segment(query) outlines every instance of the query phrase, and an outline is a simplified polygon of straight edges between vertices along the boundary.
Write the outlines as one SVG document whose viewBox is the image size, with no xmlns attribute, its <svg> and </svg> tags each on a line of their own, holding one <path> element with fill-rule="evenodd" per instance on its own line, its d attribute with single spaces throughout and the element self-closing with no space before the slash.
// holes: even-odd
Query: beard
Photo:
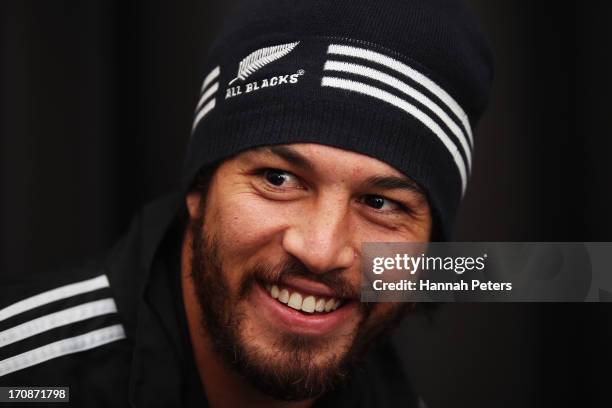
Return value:
<svg viewBox="0 0 612 408">
<path fill-rule="evenodd" d="M 215 352 L 226 365 L 241 375 L 258 390 L 278 400 L 297 401 L 318 397 L 334 389 L 346 381 L 351 373 L 363 358 L 372 344 L 384 337 L 399 324 L 411 304 L 401 303 L 374 319 L 370 318 L 377 304 L 371 303 L 359 303 L 360 320 L 352 334 L 345 336 L 340 343 L 338 339 L 303 335 L 287 332 L 270 333 L 275 338 L 264 347 L 253 341 L 257 336 L 247 330 L 248 320 L 245 311 L 247 300 L 255 285 L 279 281 L 281 277 L 298 276 L 327 285 L 341 298 L 359 298 L 359 289 L 347 283 L 340 275 L 340 271 L 334 271 L 324 274 L 314 274 L 296 258 L 290 256 L 276 262 L 259 263 L 241 272 L 243 278 L 236 293 L 232 293 L 226 278 L 227 274 L 240 272 L 224 270 L 224 261 L 220 241 L 217 236 L 206 232 L 205 220 L 203 215 L 200 219 L 191 222 L 192 244 L 191 276 L 202 315 L 201 325 L 210 341 Z"/>
</svg>

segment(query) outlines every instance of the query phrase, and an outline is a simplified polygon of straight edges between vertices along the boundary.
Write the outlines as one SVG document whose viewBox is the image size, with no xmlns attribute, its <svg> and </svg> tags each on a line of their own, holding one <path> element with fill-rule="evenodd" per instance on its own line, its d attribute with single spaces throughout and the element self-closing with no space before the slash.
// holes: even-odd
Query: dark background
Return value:
<svg viewBox="0 0 612 408">
<path fill-rule="evenodd" d="M 0 274 L 13 276 L 50 270 L 70 260 L 90 256 L 110 247 L 142 204 L 177 186 L 178 176 L 202 76 L 200 71 L 207 47 L 225 12 L 234 1 L 85 0 L 2 0 L 0 4 Z M 477 130 L 473 177 L 459 219 L 456 240 L 477 241 L 611 241 L 612 136 L 609 129 L 610 57 L 609 12 L 591 3 L 469 0 L 493 46 L 496 59 L 496 76 L 491 105 Z M 491 407 L 592 406 L 612 376 L 596 371 L 609 365 L 612 315 L 610 307 L 594 304 L 468 304 L 443 306 L 430 321 L 420 317 L 409 318 L 402 338 L 416 387 L 432 408 L 457 407 Z"/>
</svg>

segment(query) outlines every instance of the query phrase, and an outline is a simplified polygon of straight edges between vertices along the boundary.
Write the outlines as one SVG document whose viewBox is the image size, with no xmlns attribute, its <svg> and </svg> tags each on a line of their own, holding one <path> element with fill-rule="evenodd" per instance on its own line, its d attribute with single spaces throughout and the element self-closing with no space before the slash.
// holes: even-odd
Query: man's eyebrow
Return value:
<svg viewBox="0 0 612 408">
<path fill-rule="evenodd" d="M 415 182 L 407 177 L 389 176 L 371 176 L 363 183 L 366 188 L 389 190 L 401 189 L 410 191 L 418 194 L 424 197 L 425 194 L 422 188 Z M 313 171 L 315 166 L 308 158 L 288 146 L 277 145 L 275 146 L 268 146 L 259 148 L 255 150 L 261 153 L 268 154 L 272 154 L 279 157 L 285 161 L 291 164 L 306 170 Z"/>
<path fill-rule="evenodd" d="M 275 155 L 282 159 L 288 163 L 307 171 L 314 171 L 314 166 L 312 162 L 306 157 L 300 153 L 291 148 L 286 146 L 279 145 L 277 146 L 266 146 L 265 148 L 257 149 L 258 151 Z"/>
<path fill-rule="evenodd" d="M 417 183 L 410 179 L 405 177 L 389 176 L 374 176 L 367 179 L 364 183 L 366 188 L 374 188 L 388 190 L 393 190 L 397 189 L 408 190 L 417 193 L 422 196 L 425 196 L 424 192 L 420 186 Z"/>
</svg>

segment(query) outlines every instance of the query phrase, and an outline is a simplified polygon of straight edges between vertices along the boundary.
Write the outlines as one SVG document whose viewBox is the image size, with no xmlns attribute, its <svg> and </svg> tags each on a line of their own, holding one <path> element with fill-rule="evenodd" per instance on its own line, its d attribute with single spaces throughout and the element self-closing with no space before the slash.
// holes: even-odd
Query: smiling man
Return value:
<svg viewBox="0 0 612 408">
<path fill-rule="evenodd" d="M 70 386 L 70 399 L 82 406 L 130 406 L 145 407 L 192 406 L 233 407 L 256 406 L 416 406 L 417 402 L 389 333 L 415 305 L 404 303 L 360 303 L 361 246 L 365 242 L 423 242 L 448 239 L 472 167 L 473 128 L 485 107 L 491 79 L 491 54 L 471 14 L 461 2 L 446 0 L 338 0 L 294 1 L 250 0 L 239 4 L 211 49 L 197 105 L 183 177 L 183 191 L 148 206 L 136 218 L 125 236 L 104 260 L 54 275 L 38 283 L 2 285 L 0 320 L 0 384 L 20 387 L 31 385 Z"/>
<path fill-rule="evenodd" d="M 360 274 L 359 254 L 361 243 L 368 241 L 428 241 L 431 228 L 431 217 L 426 198 L 415 183 L 385 163 L 359 154 L 315 143 L 253 149 L 223 163 L 215 172 L 207 192 L 196 188 L 187 197 L 190 222 L 183 251 L 183 289 L 190 331 L 201 377 L 213 404 L 231 401 L 234 407 L 271 397 L 286 400 L 308 400 L 330 390 L 348 374 L 351 363 L 362 354 L 373 339 L 394 325 L 407 309 L 403 304 L 380 304 L 375 307 L 359 302 Z M 267 395 L 245 398 L 237 392 L 241 383 L 232 371 L 243 375 Z M 214 378 L 225 378 L 221 384 Z"/>
</svg>

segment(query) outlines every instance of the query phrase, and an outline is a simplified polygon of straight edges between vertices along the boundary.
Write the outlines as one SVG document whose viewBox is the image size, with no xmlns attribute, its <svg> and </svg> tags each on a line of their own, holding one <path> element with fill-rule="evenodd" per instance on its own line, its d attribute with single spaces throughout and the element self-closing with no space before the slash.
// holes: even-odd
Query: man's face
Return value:
<svg viewBox="0 0 612 408">
<path fill-rule="evenodd" d="M 414 183 L 389 165 L 367 156 L 318 144 L 293 144 L 250 150 L 222 163 L 212 176 L 206 198 L 195 192 L 189 194 L 187 201 L 190 217 L 190 230 L 193 235 L 191 269 L 197 298 L 202 310 L 204 329 L 216 350 L 230 366 L 237 370 L 264 392 L 281 399 L 296 400 L 314 397 L 328 390 L 345 377 L 352 363 L 362 355 L 367 345 L 397 323 L 406 309 L 406 304 L 363 304 L 359 302 L 361 249 L 362 242 L 424 242 L 429 240 L 432 220 L 427 200 Z"/>
</svg>

